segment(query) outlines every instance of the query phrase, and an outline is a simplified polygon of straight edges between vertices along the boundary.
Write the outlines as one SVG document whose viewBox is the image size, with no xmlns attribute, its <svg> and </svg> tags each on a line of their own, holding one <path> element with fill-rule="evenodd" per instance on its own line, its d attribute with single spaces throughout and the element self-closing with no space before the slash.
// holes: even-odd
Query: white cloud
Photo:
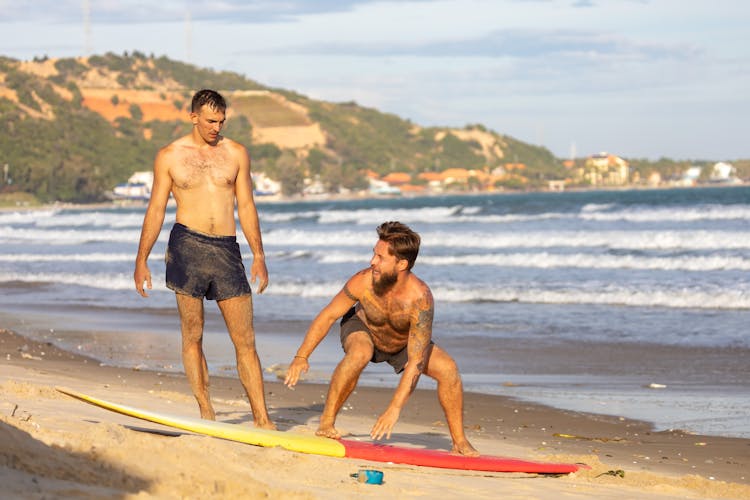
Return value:
<svg viewBox="0 0 750 500">
<path fill-rule="evenodd" d="M 83 1 L 42 0 L 34 2 L 0 2 L 0 54 L 25 60 L 35 56 L 66 57 L 81 55 L 89 43 L 95 53 L 133 51 L 166 56 L 214 69 L 236 71 L 262 83 L 333 101 L 356 100 L 426 125 L 456 125 L 481 122 L 493 129 L 533 143 L 541 143 L 565 157 L 573 140 L 580 154 L 606 149 L 628 156 L 729 159 L 750 156 L 743 130 L 750 107 L 745 88 L 750 87 L 750 13 L 744 0 L 709 2 L 694 0 L 532 0 L 318 1 L 164 0 L 157 2 L 130 0 L 89 0 L 91 31 L 87 38 L 83 26 Z M 192 12 L 188 26 L 186 8 Z"/>
</svg>

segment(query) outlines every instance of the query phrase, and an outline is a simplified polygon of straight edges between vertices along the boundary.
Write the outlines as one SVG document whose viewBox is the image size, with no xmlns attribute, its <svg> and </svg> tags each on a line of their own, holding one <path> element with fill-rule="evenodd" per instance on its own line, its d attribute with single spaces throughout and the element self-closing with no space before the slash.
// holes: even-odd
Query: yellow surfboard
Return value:
<svg viewBox="0 0 750 500">
<path fill-rule="evenodd" d="M 264 447 L 281 447 L 288 450 L 297 452 L 338 457 L 345 457 L 345 447 L 338 441 L 333 439 L 311 435 L 306 435 L 280 431 L 254 428 L 247 424 L 241 425 L 207 420 L 191 417 L 180 416 L 140 409 L 107 401 L 68 389 L 57 387 L 58 391 L 93 405 L 125 415 L 192 432 Z"/>
<path fill-rule="evenodd" d="M 253 428 L 246 424 L 241 425 L 173 415 L 145 410 L 110 402 L 64 388 L 57 388 L 58 391 L 90 404 L 125 415 L 192 432 L 263 447 L 281 447 L 288 450 L 303 453 L 423 466 L 462 470 L 502 472 L 521 472 L 543 474 L 565 474 L 589 467 L 583 464 L 545 463 L 505 457 L 484 456 L 474 457 L 462 456 L 443 451 L 384 445 L 380 444 L 346 440 L 336 440 L 322 437 Z"/>
</svg>

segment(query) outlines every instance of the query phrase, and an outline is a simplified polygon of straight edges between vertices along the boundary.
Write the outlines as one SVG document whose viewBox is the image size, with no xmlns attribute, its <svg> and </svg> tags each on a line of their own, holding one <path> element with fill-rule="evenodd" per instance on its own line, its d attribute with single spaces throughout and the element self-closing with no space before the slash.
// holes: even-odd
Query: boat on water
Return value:
<svg viewBox="0 0 750 500">
<path fill-rule="evenodd" d="M 153 182 L 153 172 L 149 171 L 142 171 L 132 174 L 127 182 L 116 185 L 113 189 L 111 194 L 113 199 L 118 200 L 149 201 L 151 194 L 151 189 Z"/>
</svg>

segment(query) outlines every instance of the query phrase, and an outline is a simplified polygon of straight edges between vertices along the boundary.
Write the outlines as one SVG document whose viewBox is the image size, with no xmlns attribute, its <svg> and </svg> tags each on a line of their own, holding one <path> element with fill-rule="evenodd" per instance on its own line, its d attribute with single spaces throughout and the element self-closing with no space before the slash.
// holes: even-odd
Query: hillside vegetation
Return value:
<svg viewBox="0 0 750 500">
<path fill-rule="evenodd" d="M 26 62 L 0 57 L 0 166 L 8 165 L 2 190 L 32 193 L 41 200 L 87 202 L 104 199 L 104 193 L 136 171 L 150 169 L 156 150 L 190 130 L 187 107 L 194 90 L 214 87 L 226 96 L 230 106 L 225 134 L 249 146 L 255 169 L 298 189 L 304 177 L 317 176 L 330 189 L 361 187 L 365 181 L 363 173 L 369 170 L 377 173 L 439 171 L 454 167 L 488 169 L 502 164 L 509 157 L 524 163 L 541 177 L 558 175 L 562 165 L 550 152 L 476 126 L 456 131 L 449 128 L 424 128 L 396 116 L 351 103 L 319 102 L 290 91 L 267 88 L 236 73 L 214 71 L 136 52 L 122 55 L 111 54 L 73 59 L 38 59 Z"/>
<path fill-rule="evenodd" d="M 105 193 L 137 171 L 150 169 L 158 148 L 191 131 L 187 107 L 194 92 L 202 87 L 220 90 L 229 102 L 228 119 L 224 134 L 247 145 L 250 151 L 254 169 L 283 182 L 287 195 L 301 190 L 304 178 L 318 178 L 330 190 L 364 187 L 367 170 L 382 175 L 395 171 L 415 174 L 457 168 L 489 170 L 509 163 L 524 164 L 528 187 L 541 186 L 549 179 L 565 178 L 563 163 L 544 148 L 533 146 L 474 124 L 463 128 L 423 127 L 396 116 L 350 102 L 336 103 L 313 100 L 289 90 L 269 88 L 236 73 L 204 69 L 168 59 L 136 53 L 119 55 L 110 53 L 86 58 L 18 60 L 0 57 L 0 169 L 4 169 L 1 191 L 31 193 L 42 201 L 92 202 L 104 199 Z"/>
</svg>

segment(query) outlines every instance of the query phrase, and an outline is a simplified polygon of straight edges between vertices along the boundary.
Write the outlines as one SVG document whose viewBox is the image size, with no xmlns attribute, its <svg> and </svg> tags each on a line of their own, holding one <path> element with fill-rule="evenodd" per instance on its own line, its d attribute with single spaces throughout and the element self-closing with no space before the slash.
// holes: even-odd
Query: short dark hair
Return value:
<svg viewBox="0 0 750 500">
<path fill-rule="evenodd" d="M 381 224 L 376 230 L 380 240 L 389 244 L 389 252 L 397 258 L 407 260 L 408 264 L 407 269 L 411 270 L 418 256 L 421 239 L 419 235 L 404 224 L 396 221 L 389 221 Z"/>
<path fill-rule="evenodd" d="M 210 109 L 222 112 L 226 110 L 226 102 L 222 95 L 215 91 L 210 89 L 202 89 L 195 93 L 192 99 L 191 108 L 191 113 L 198 113 L 203 106 L 207 105 Z"/>
</svg>

